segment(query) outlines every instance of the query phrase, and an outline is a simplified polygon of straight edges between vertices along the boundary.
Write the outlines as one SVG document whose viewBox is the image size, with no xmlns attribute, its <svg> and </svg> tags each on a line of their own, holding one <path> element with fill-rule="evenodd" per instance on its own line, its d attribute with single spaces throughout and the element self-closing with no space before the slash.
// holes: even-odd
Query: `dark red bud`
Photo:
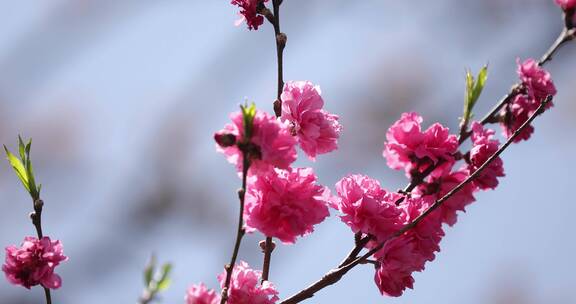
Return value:
<svg viewBox="0 0 576 304">
<path fill-rule="evenodd" d="M 214 136 L 214 138 L 217 144 L 223 148 L 232 146 L 236 144 L 236 136 L 232 134 L 222 134 L 216 133 Z"/>
</svg>

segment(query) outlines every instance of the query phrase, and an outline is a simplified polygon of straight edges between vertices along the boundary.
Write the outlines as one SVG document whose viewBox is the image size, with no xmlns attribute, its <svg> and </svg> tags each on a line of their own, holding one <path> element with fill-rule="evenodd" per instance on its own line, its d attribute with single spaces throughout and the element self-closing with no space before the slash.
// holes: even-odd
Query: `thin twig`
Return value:
<svg viewBox="0 0 576 304">
<path fill-rule="evenodd" d="M 271 261 L 271 256 L 275 246 L 272 237 L 267 237 L 262 247 L 264 255 L 263 268 L 261 280 L 261 282 L 267 281 L 269 280 L 269 276 Z"/>
<path fill-rule="evenodd" d="M 282 2 L 281 0 L 272 0 L 273 10 L 273 22 L 272 22 L 274 29 L 276 45 L 277 57 L 277 95 L 276 100 L 274 103 L 274 111 L 276 116 L 279 117 L 281 114 L 282 103 L 281 100 L 281 96 L 284 85 L 283 76 L 283 52 L 286 45 L 287 40 L 287 36 L 281 32 L 280 25 L 280 6 Z"/>
<path fill-rule="evenodd" d="M 445 201 L 449 199 L 475 178 L 489 165 L 501 155 L 514 140 L 537 116 L 543 112 L 547 104 L 552 101 L 552 96 L 548 96 L 540 105 L 536 111 L 532 114 L 528 120 L 524 122 L 502 146 L 487 160 L 465 180 L 459 184 L 437 201 L 423 213 L 414 220 L 406 225 L 401 229 L 389 237 L 383 242 L 352 262 L 348 264 L 328 272 L 323 278 L 289 298 L 280 302 L 282 304 L 291 304 L 298 303 L 306 299 L 313 297 L 316 292 L 339 281 L 349 270 L 369 259 L 373 254 L 382 249 L 386 242 L 403 234 L 414 227 L 432 212 L 442 205 Z"/>
<path fill-rule="evenodd" d="M 356 259 L 358 255 L 369 241 L 370 241 L 372 237 L 371 236 L 367 236 L 363 238 L 361 237 L 361 233 L 357 233 L 355 236 L 355 247 L 351 250 L 347 256 L 337 267 L 341 267 L 349 263 L 355 259 Z"/>
<path fill-rule="evenodd" d="M 242 187 L 238 191 L 238 193 L 240 204 L 237 232 L 236 239 L 230 263 L 225 266 L 226 276 L 225 284 L 222 290 L 221 299 L 220 304 L 226 303 L 228 296 L 228 291 L 234 266 L 236 262 L 242 238 L 245 234 L 243 217 L 245 196 L 246 192 L 247 177 L 250 164 L 249 157 L 249 153 L 247 153 L 245 149 L 241 149 L 243 158 L 242 177 Z"/>
<path fill-rule="evenodd" d="M 34 199 L 33 197 L 33 206 L 34 210 L 30 215 L 30 217 L 35 228 L 37 233 L 38 239 L 42 239 L 43 235 L 41 221 L 42 214 L 44 202 L 39 198 Z M 50 289 L 43 287 L 47 304 L 51 304 L 52 302 Z"/>
</svg>

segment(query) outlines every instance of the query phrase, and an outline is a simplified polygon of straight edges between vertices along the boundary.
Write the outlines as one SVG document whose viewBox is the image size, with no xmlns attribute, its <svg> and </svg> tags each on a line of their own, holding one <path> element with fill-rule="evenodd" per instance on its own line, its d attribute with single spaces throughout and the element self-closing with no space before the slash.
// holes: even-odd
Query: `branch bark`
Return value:
<svg viewBox="0 0 576 304">
<path fill-rule="evenodd" d="M 238 254 L 241 242 L 244 235 L 245 231 L 243 227 L 244 223 L 243 219 L 244 205 L 246 190 L 247 179 L 248 171 L 250 166 L 249 155 L 244 149 L 242 152 L 243 157 L 242 178 L 242 187 L 238 190 L 238 194 L 240 203 L 239 214 L 236 238 L 234 247 L 232 255 L 229 264 L 225 265 L 226 277 L 224 288 L 222 290 L 221 295 L 221 299 L 220 304 L 225 304 L 228 298 L 228 292 L 230 284 L 232 272 L 237 259 Z"/>
</svg>

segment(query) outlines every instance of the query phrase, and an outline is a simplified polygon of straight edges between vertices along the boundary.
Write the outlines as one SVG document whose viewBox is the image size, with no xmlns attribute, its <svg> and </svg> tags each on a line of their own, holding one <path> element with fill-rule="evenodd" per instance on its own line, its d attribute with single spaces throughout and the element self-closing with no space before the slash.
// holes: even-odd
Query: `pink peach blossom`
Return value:
<svg viewBox="0 0 576 304">
<path fill-rule="evenodd" d="M 380 187 L 379 182 L 366 176 L 360 175 L 350 175 L 341 179 L 336 185 L 336 190 L 339 197 L 333 207 L 339 210 L 342 214 L 339 218 L 350 227 L 354 233 L 360 233 L 372 235 L 379 241 L 384 241 L 393 233 L 400 229 L 404 221 L 402 217 L 402 210 L 396 206 L 396 202 L 403 196 L 393 192 L 388 192 Z"/>
<path fill-rule="evenodd" d="M 250 171 L 263 170 L 267 170 L 270 166 L 287 169 L 296 159 L 297 155 L 295 147 L 296 141 L 291 134 L 287 124 L 279 121 L 273 116 L 258 110 L 254 118 L 252 135 L 250 139 L 250 144 L 253 145 Z M 236 165 L 238 171 L 242 172 L 242 152 L 237 145 L 245 141 L 244 135 L 243 116 L 241 112 L 235 112 L 230 115 L 233 124 L 228 124 L 220 131 L 215 134 L 215 139 L 222 143 L 222 138 L 226 135 L 233 135 L 237 144 L 229 145 L 217 144 L 217 150 L 223 153 L 229 162 Z"/>
<path fill-rule="evenodd" d="M 576 7 L 576 0 L 555 0 L 555 1 L 561 8 L 565 10 L 572 9 Z"/>
<path fill-rule="evenodd" d="M 538 107 L 532 100 L 525 95 L 516 95 L 511 103 L 502 110 L 502 114 L 505 118 L 501 125 L 503 133 L 506 138 L 510 138 L 514 133 L 517 130 L 525 123 Z M 528 124 L 513 141 L 517 143 L 523 140 L 528 140 L 534 131 L 534 127 Z"/>
<path fill-rule="evenodd" d="M 268 0 L 232 0 L 231 3 L 241 8 L 240 13 L 243 17 L 238 21 L 246 21 L 249 30 L 257 30 L 259 26 L 263 24 L 264 20 L 263 16 L 258 14 L 258 6 L 262 3 L 268 2 Z"/>
<path fill-rule="evenodd" d="M 227 304 L 275 304 L 279 299 L 278 292 L 270 281 L 264 281 L 261 285 L 260 282 L 262 272 L 251 269 L 247 263 L 241 260 L 240 264 L 236 265 L 232 272 Z M 224 272 L 217 277 L 223 289 L 226 277 L 226 272 Z"/>
<path fill-rule="evenodd" d="M 420 260 L 415 248 L 415 244 L 410 237 L 401 237 L 390 240 L 386 243 L 382 250 L 378 251 L 377 256 L 379 264 L 374 277 L 375 282 L 381 293 L 388 296 L 397 297 L 401 296 L 406 288 L 413 288 L 414 281 L 412 274 L 415 268 L 414 261 Z"/>
<path fill-rule="evenodd" d="M 531 58 L 530 58 L 521 63 L 519 59 L 517 61 L 518 67 L 517 71 L 523 85 L 526 87 L 528 94 L 537 106 L 549 95 L 555 96 L 557 92 L 551 77 L 550 73 L 539 66 L 537 61 Z M 553 105 L 549 102 L 549 106 Z"/>
<path fill-rule="evenodd" d="M 271 169 L 250 180 L 246 197 L 246 203 L 244 211 L 244 217 L 246 221 L 246 228 L 248 232 L 258 230 L 267 236 L 277 238 L 286 243 L 294 243 L 297 237 L 305 235 L 314 231 L 314 226 L 329 216 L 328 205 L 333 199 L 328 188 L 317 184 L 317 178 L 311 168 L 286 169 Z"/>
<path fill-rule="evenodd" d="M 472 138 L 473 146 L 470 152 L 470 159 L 469 170 L 471 174 L 486 162 L 499 148 L 499 141 L 494 138 L 494 131 L 490 129 L 485 129 L 479 122 L 474 122 L 472 125 Z M 498 157 L 487 166 L 472 182 L 480 189 L 493 189 L 497 187 L 498 183 L 498 177 L 505 177 L 502 158 Z"/>
<path fill-rule="evenodd" d="M 202 283 L 198 285 L 192 285 L 187 291 L 185 298 L 186 304 L 218 304 L 220 301 L 220 296 L 212 289 L 208 290 L 205 285 Z"/>
<path fill-rule="evenodd" d="M 429 182 L 422 185 L 417 188 L 418 193 L 423 196 L 430 195 L 435 200 L 437 200 L 444 196 L 458 185 L 469 177 L 469 172 L 467 168 L 461 168 L 463 169 L 434 178 Z M 452 226 L 457 222 L 457 211 L 465 211 L 465 207 L 475 201 L 474 193 L 476 192 L 477 188 L 473 183 L 467 183 L 461 190 L 457 192 L 442 204 L 437 212 L 441 213 L 442 222 Z"/>
<path fill-rule="evenodd" d="M 441 214 L 436 210 L 428 215 L 413 228 L 402 235 L 386 242 L 384 247 L 374 255 L 379 264 L 375 276 L 375 281 L 381 293 L 391 296 L 397 297 L 402 295 L 403 291 L 407 288 L 413 288 L 414 280 L 411 273 L 424 270 L 425 262 L 434 260 L 436 252 L 440 250 L 439 243 L 444 234 L 441 225 Z M 410 223 L 432 206 L 434 201 L 429 198 L 411 197 L 407 197 L 400 206 L 405 214 L 403 218 L 406 224 Z"/>
<path fill-rule="evenodd" d="M 26 237 L 20 248 L 13 246 L 6 247 L 6 258 L 2 268 L 9 282 L 16 285 L 20 285 L 28 289 L 39 284 L 46 288 L 57 289 L 61 287 L 61 280 L 60 276 L 54 273 L 55 268 L 62 262 L 68 259 L 64 254 L 61 242 L 57 240 L 53 241 L 48 237 L 44 237 L 40 239 L 33 237 Z"/>
<path fill-rule="evenodd" d="M 457 151 L 458 143 L 457 137 L 453 134 L 449 134 L 449 130 L 438 123 L 434 124 L 422 133 L 421 129 L 422 117 L 415 112 L 402 114 L 401 118 L 390 127 L 386 135 L 387 141 L 383 153 L 389 167 L 398 170 L 402 169 L 406 172 L 407 176 L 411 176 L 415 171 L 422 172 L 431 165 L 437 164 L 441 159 L 446 164 L 435 171 L 449 170 L 454 161 L 452 154 Z"/>
<path fill-rule="evenodd" d="M 337 149 L 337 142 L 342 128 L 338 121 L 338 116 L 327 112 L 322 109 L 324 104 L 321 94 L 320 88 L 307 81 L 292 81 L 286 83 L 281 97 L 282 103 L 282 111 L 281 120 L 290 122 L 292 133 L 296 135 L 300 146 L 310 159 L 314 159 L 319 154 L 327 153 Z"/>
</svg>

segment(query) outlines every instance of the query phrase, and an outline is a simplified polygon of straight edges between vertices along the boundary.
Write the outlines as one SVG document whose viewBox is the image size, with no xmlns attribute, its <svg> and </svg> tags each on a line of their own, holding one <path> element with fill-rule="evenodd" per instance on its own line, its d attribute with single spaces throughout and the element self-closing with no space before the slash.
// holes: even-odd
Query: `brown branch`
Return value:
<svg viewBox="0 0 576 304">
<path fill-rule="evenodd" d="M 501 147 L 487 160 L 465 180 L 459 184 L 437 201 L 423 213 L 414 220 L 406 225 L 401 229 L 389 237 L 383 242 L 360 257 L 349 263 L 341 267 L 329 271 L 323 278 L 289 298 L 280 302 L 282 304 L 291 304 L 298 303 L 309 298 L 313 297 L 316 292 L 339 281 L 346 273 L 359 264 L 363 263 L 369 259 L 373 254 L 382 249 L 386 242 L 403 234 L 414 227 L 432 212 L 438 208 L 447 200 L 478 176 L 484 169 L 500 156 L 521 132 L 540 114 L 544 111 L 546 105 L 552 100 L 552 96 L 548 96 L 540 105 L 536 111 L 525 121 Z"/>
<path fill-rule="evenodd" d="M 39 198 L 34 199 L 33 197 L 33 206 L 34 210 L 30 215 L 30 217 L 35 228 L 37 233 L 38 239 L 42 239 L 43 235 L 41 222 L 41 218 L 43 209 L 44 202 Z M 43 287 L 47 304 L 51 304 L 52 302 L 50 289 Z"/>
<path fill-rule="evenodd" d="M 269 280 L 269 274 L 271 262 L 271 256 L 273 251 L 275 247 L 272 237 L 267 237 L 266 240 L 260 243 L 261 248 L 264 254 L 263 268 L 261 280 L 262 283 Z"/>
<path fill-rule="evenodd" d="M 237 232 L 236 239 L 231 259 L 229 264 L 225 265 L 226 277 L 225 283 L 221 293 L 221 299 L 220 304 L 225 304 L 228 298 L 228 291 L 234 266 L 236 262 L 242 238 L 245 234 L 243 217 L 245 196 L 246 192 L 247 177 L 249 168 L 250 167 L 249 154 L 245 149 L 241 149 L 243 158 L 242 177 L 242 187 L 238 191 L 238 193 L 240 204 Z"/>
<path fill-rule="evenodd" d="M 283 52 L 286 45 L 287 39 L 286 34 L 282 33 L 280 27 L 280 6 L 282 2 L 281 0 L 272 0 L 273 10 L 273 20 L 272 24 L 274 28 L 276 45 L 277 57 L 277 95 L 276 100 L 274 103 L 274 110 L 276 117 L 280 117 L 281 113 L 282 104 L 281 100 L 281 96 L 284 85 L 283 76 Z"/>
<path fill-rule="evenodd" d="M 355 236 L 355 247 L 351 250 L 347 256 L 337 267 L 341 267 L 349 263 L 355 259 L 356 259 L 358 255 L 369 241 L 370 241 L 372 237 L 371 236 L 367 236 L 363 238 L 361 237 L 361 233 L 356 233 Z"/>
</svg>

